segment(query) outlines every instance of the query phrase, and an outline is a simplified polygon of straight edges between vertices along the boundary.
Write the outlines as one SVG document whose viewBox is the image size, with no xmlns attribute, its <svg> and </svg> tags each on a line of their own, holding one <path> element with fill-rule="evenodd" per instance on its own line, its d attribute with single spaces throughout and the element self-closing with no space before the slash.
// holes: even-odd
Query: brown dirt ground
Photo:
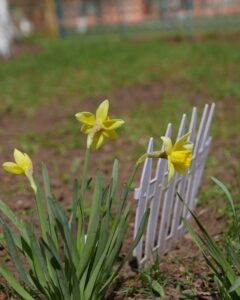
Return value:
<svg viewBox="0 0 240 300">
<path fill-rule="evenodd" d="M 166 287 L 166 299 L 179 299 L 179 290 L 188 289 L 194 287 L 197 294 L 196 299 L 218 299 L 213 285 L 211 276 L 196 248 L 191 241 L 189 236 L 185 235 L 184 239 L 179 243 L 175 249 L 161 259 L 160 268 L 168 280 Z M 99 95 L 90 98 L 81 104 L 76 101 L 65 103 L 53 102 L 40 108 L 34 118 L 27 117 L 22 113 L 11 112 L 7 115 L 2 116 L 0 120 L 0 140 L 5 142 L 0 149 L 1 161 L 11 160 L 10 154 L 15 147 L 18 147 L 18 137 L 22 134 L 34 132 L 43 133 L 54 123 L 60 123 L 71 116 L 76 112 L 81 110 L 92 111 L 104 96 Z M 193 91 L 189 85 L 183 82 L 179 83 L 168 81 L 156 81 L 140 85 L 125 87 L 114 91 L 108 96 L 112 101 L 111 114 L 128 112 L 134 110 L 142 102 L 138 99 L 148 99 L 147 101 L 161 108 L 161 96 L 163 92 L 170 89 L 176 93 L 187 90 L 190 101 L 193 105 L 201 104 L 202 99 L 209 99 L 208 95 L 201 91 Z M 90 173 L 98 166 L 102 169 L 107 179 L 111 171 L 112 162 L 119 148 L 124 149 L 125 157 L 120 157 L 120 182 L 124 183 L 133 166 L 132 155 L 135 146 L 125 141 L 122 137 L 113 143 L 106 143 L 103 148 L 97 155 L 93 155 L 91 160 Z M 33 162 L 43 161 L 49 166 L 50 176 L 54 179 L 52 183 L 54 191 L 60 201 L 67 205 L 71 194 L 71 186 L 65 183 L 52 168 L 52 161 L 57 161 L 61 170 L 69 169 L 69 157 L 83 157 L 83 151 L 78 149 L 72 150 L 66 155 L 62 156 L 53 149 L 40 147 L 32 156 Z M 31 191 L 24 189 L 25 183 L 25 178 L 12 176 L 0 170 L 1 194 L 6 197 L 9 205 L 13 210 L 20 212 L 26 211 L 33 206 Z M 133 283 L 141 287 L 141 282 L 136 279 L 137 275 L 127 265 L 123 270 L 114 291 L 109 299 L 156 299 L 144 294 L 126 295 L 120 291 Z M 207 209 L 202 207 L 197 208 L 202 220 L 212 235 L 218 236 L 225 221 L 218 213 L 215 205 Z M 221 119 L 226 116 L 226 108 L 231 107 L 219 101 L 219 108 L 216 116 Z M 213 142 L 213 147 L 217 157 L 221 162 L 222 155 L 218 139 Z M 126 245 L 131 241 L 134 215 L 132 215 Z M 40 167 L 34 162 L 36 175 L 40 177 Z M 0 253 L 0 259 L 4 259 L 6 254 L 3 249 Z M 64 143 L 66 137 L 62 135 L 56 138 Z M 226 176 L 228 180 L 233 178 L 234 174 L 230 172 Z M 216 172 L 221 174 L 221 165 Z M 3 294 L 0 292 L 0 299 L 4 299 Z M 134 201 L 130 199 L 133 204 L 133 213 L 135 205 Z M 22 213 L 23 217 L 27 219 L 27 215 Z M 191 272 L 193 278 L 189 278 Z"/>
</svg>

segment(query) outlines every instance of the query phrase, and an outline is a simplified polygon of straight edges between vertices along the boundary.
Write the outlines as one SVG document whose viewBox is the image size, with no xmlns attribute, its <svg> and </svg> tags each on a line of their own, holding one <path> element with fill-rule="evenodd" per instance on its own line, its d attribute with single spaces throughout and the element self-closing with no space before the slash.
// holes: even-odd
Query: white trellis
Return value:
<svg viewBox="0 0 240 300">
<path fill-rule="evenodd" d="M 209 135 L 209 131 L 215 108 L 214 102 L 211 106 L 205 105 L 200 121 L 199 127 L 197 121 L 197 110 L 194 106 L 188 128 L 187 126 L 187 118 L 186 114 L 183 115 L 181 121 L 178 132 L 177 139 L 189 130 L 191 133 L 187 140 L 194 142 L 192 162 L 187 176 L 176 173 L 168 186 L 167 183 L 167 167 L 166 160 L 162 159 L 158 159 L 155 170 L 153 167 L 153 158 L 146 159 L 144 164 L 139 187 L 135 189 L 134 197 L 137 201 L 137 205 L 134 236 L 136 235 L 141 219 L 147 207 L 150 207 L 150 214 L 146 232 L 135 249 L 133 254 L 137 259 L 140 264 L 149 260 L 154 253 L 163 254 L 169 251 L 184 234 L 184 228 L 181 222 L 182 218 L 190 218 L 190 214 L 184 206 L 177 195 L 178 192 L 191 209 L 195 209 L 197 192 L 200 184 L 208 150 L 212 139 Z M 154 141 L 151 137 L 148 146 L 147 152 L 153 151 Z M 165 135 L 171 137 L 172 124 L 168 124 Z"/>
</svg>

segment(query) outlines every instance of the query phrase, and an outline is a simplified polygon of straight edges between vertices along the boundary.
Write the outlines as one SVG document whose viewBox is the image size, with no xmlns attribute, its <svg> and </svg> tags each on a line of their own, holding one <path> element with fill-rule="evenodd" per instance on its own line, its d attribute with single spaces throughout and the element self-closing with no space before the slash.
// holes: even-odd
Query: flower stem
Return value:
<svg viewBox="0 0 240 300">
<path fill-rule="evenodd" d="M 47 221 L 44 208 L 44 205 L 41 198 L 39 189 L 32 175 L 27 175 L 27 179 L 28 178 L 32 189 L 33 189 L 35 196 L 35 203 L 38 215 L 41 231 L 43 239 L 47 240 L 47 235 L 46 237 L 47 229 Z"/>
<path fill-rule="evenodd" d="M 89 160 L 90 154 L 90 148 L 86 148 L 86 150 L 84 160 L 83 170 L 81 186 L 80 192 L 80 196 L 81 200 L 83 200 L 84 194 L 86 190 L 87 186 L 87 172 Z"/>
<path fill-rule="evenodd" d="M 87 188 L 87 173 L 89 161 L 90 153 L 90 148 L 87 147 L 86 150 L 84 160 L 82 178 L 80 192 L 79 204 L 77 208 L 77 235 L 76 240 L 77 244 L 76 244 L 79 251 L 80 251 L 81 241 L 81 237 L 84 236 L 84 195 Z"/>
</svg>

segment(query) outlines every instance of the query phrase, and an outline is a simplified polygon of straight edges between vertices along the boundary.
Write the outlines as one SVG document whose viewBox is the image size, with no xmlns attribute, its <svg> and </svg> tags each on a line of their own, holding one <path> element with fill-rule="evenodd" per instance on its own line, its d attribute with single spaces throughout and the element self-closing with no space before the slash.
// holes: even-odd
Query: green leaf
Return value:
<svg viewBox="0 0 240 300">
<path fill-rule="evenodd" d="M 72 213 L 70 221 L 70 228 L 74 229 L 71 227 L 76 226 L 76 221 L 78 205 L 79 200 L 78 189 L 78 180 L 74 180 L 73 188 L 72 193 Z M 75 230 L 77 229 L 75 228 L 74 228 Z"/>
<path fill-rule="evenodd" d="M 118 160 L 115 160 L 114 163 L 112 173 L 112 180 L 111 193 L 110 197 L 113 199 L 114 198 L 117 185 L 118 181 L 118 177 L 119 167 Z"/>
<path fill-rule="evenodd" d="M 103 279 L 108 278 L 108 277 L 111 270 L 116 259 L 119 255 L 120 250 L 122 245 L 126 230 L 127 226 L 126 220 L 127 218 L 128 212 L 122 219 L 117 231 L 115 233 L 114 246 L 111 253 L 108 251 L 110 247 L 109 248 L 110 244 L 111 241 L 109 241 L 102 254 L 93 272 L 90 274 L 89 281 L 86 287 L 84 295 L 84 298 L 89 299 L 91 299 L 93 293 L 97 283 L 97 277 L 101 275 L 103 277 L 101 281 L 102 282 L 106 281 Z M 103 263 L 105 263 L 105 267 L 101 270 Z"/>
<path fill-rule="evenodd" d="M 69 227 L 68 219 L 64 210 L 58 202 L 58 201 L 52 199 L 50 202 L 51 208 L 55 215 L 57 221 L 57 225 L 64 241 L 64 244 L 66 248 L 69 261 L 70 262 L 73 269 L 75 269 L 77 265 L 79 260 L 79 256 L 73 240 L 72 234 Z"/>
<path fill-rule="evenodd" d="M 47 227 L 47 222 L 46 215 L 42 199 L 40 193 L 39 187 L 37 187 L 37 190 L 35 196 L 35 202 L 38 215 L 40 228 L 41 228 L 41 232 L 44 239 L 46 239 Z"/>
<path fill-rule="evenodd" d="M 12 288 L 25 300 L 34 300 L 34 298 L 20 285 L 12 275 L 5 267 L 0 264 L 0 272 L 1 274 Z"/>
<path fill-rule="evenodd" d="M 11 222 L 19 231 L 20 233 L 27 242 L 29 242 L 29 238 L 28 237 L 26 228 L 22 220 L 17 217 L 14 213 L 5 203 L 0 200 L 0 209 L 3 213 Z"/>
<path fill-rule="evenodd" d="M 15 246 L 13 238 L 10 230 L 7 224 L 4 224 L 3 226 L 3 230 L 6 241 L 8 247 L 9 253 L 17 270 L 19 274 L 21 279 L 28 285 L 33 285 L 33 283 L 31 279 L 28 275 L 28 274 L 23 267 L 18 255 L 16 246 Z"/>
<path fill-rule="evenodd" d="M 77 273 L 79 279 L 83 275 L 84 271 L 89 263 L 89 259 L 90 259 L 94 249 L 96 246 L 96 238 L 99 230 L 100 210 L 100 206 L 102 198 L 102 180 L 101 175 L 99 171 L 97 171 L 96 176 L 94 188 L 93 198 L 92 202 L 90 218 L 88 226 L 87 236 L 87 240 L 85 245 L 82 251 L 79 264 Z"/>
<path fill-rule="evenodd" d="M 238 270 L 239 273 L 240 271 L 240 258 L 239 254 L 235 251 L 231 241 L 229 241 L 231 240 L 227 241 L 227 243 L 226 247 L 227 251 L 233 262 Z"/>
<path fill-rule="evenodd" d="M 212 180 L 220 187 L 227 197 L 228 200 L 232 210 L 233 214 L 235 220 L 237 220 L 237 216 L 234 203 L 231 194 L 225 185 L 220 181 L 216 178 L 215 177 L 211 177 Z"/>
<path fill-rule="evenodd" d="M 46 197 L 46 198 L 51 197 L 52 197 L 52 195 L 51 190 L 49 177 L 47 167 L 46 168 L 45 164 L 42 163 L 42 173 L 43 179 L 44 189 Z"/>
<path fill-rule="evenodd" d="M 55 247 L 54 243 L 51 237 L 48 234 L 47 239 L 48 237 L 49 246 L 42 238 L 41 241 L 41 245 L 45 255 L 50 263 L 51 265 L 51 271 L 53 272 L 49 272 L 52 279 L 52 285 L 56 286 L 56 288 L 61 296 L 63 300 L 69 300 L 70 296 L 68 288 L 70 280 L 70 278 L 66 278 L 64 270 L 62 266 L 61 260 L 59 256 L 58 252 Z"/>
<path fill-rule="evenodd" d="M 230 286 L 232 285 L 236 277 L 235 273 L 231 266 L 228 262 L 224 254 L 211 237 L 205 228 L 197 217 L 193 211 L 192 211 L 186 206 L 200 230 L 201 234 L 197 234 L 187 221 L 184 220 L 185 227 L 186 227 L 201 251 L 210 268 L 217 277 L 224 287 L 224 281 L 228 281 Z M 217 269 L 220 268 L 222 276 L 219 277 Z M 178 195 L 181 201 L 185 204 L 184 201 L 178 193 Z M 212 260 L 208 259 L 207 255 L 209 255 Z M 237 291 L 238 296 L 240 296 L 240 291 Z"/>
<path fill-rule="evenodd" d="M 52 195 L 51 190 L 49 177 L 47 168 L 43 163 L 42 165 L 42 174 L 44 186 L 45 194 L 47 202 L 48 218 L 49 230 L 56 246 L 57 247 L 59 247 L 58 242 L 56 231 L 55 232 L 56 223 L 54 219 L 53 213 L 51 208 L 52 208 L 51 204 L 49 203 L 52 199 Z"/>
<path fill-rule="evenodd" d="M 240 288 L 240 277 L 238 277 L 233 284 L 229 290 L 230 293 L 234 291 L 239 288 Z"/>
<path fill-rule="evenodd" d="M 159 296 L 164 297 L 165 295 L 164 290 L 162 286 L 163 285 L 161 285 L 155 280 L 154 280 L 151 282 L 151 286 L 154 292 L 158 294 Z"/>
<path fill-rule="evenodd" d="M 47 271 L 47 268 L 43 259 L 39 244 L 34 233 L 32 220 L 29 225 L 28 231 L 30 239 L 30 243 L 32 252 L 33 268 L 34 273 L 37 280 L 43 291 L 47 294 L 48 294 L 47 289 L 47 281 L 44 272 L 44 270 Z"/>
<path fill-rule="evenodd" d="M 144 232 L 145 231 L 149 216 L 150 212 L 150 209 L 147 209 L 144 214 L 143 216 L 137 232 L 137 234 L 134 240 L 129 247 L 126 254 L 124 259 L 123 259 L 118 267 L 112 274 L 105 282 L 99 292 L 99 294 L 103 293 L 104 291 L 111 283 L 116 277 L 119 273 L 122 268 L 128 259 L 134 248 L 136 247 Z"/>
</svg>

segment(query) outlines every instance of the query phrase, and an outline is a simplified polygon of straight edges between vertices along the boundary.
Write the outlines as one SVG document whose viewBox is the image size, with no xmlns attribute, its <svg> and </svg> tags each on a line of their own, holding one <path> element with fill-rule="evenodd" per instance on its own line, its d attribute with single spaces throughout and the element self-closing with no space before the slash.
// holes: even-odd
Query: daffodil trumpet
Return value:
<svg viewBox="0 0 240 300">
<path fill-rule="evenodd" d="M 163 136 L 161 138 L 163 142 L 164 151 L 155 151 L 148 153 L 146 153 L 139 158 L 137 162 L 137 165 L 141 164 L 146 158 L 160 158 L 168 160 L 168 183 L 172 179 L 176 170 L 178 173 L 185 174 L 187 173 L 191 163 L 192 157 L 192 151 L 193 143 L 187 140 L 190 134 L 190 132 L 184 135 L 178 139 L 174 145 L 169 137 Z"/>
<path fill-rule="evenodd" d="M 80 112 L 75 115 L 76 119 L 83 124 L 80 130 L 87 135 L 87 148 L 97 149 L 100 148 L 106 138 L 111 139 L 115 139 L 117 136 L 116 130 L 124 124 L 124 121 L 120 119 L 112 119 L 108 116 L 109 104 L 109 100 L 104 100 L 99 106 L 96 111 L 95 115 L 90 112 Z"/>
</svg>

